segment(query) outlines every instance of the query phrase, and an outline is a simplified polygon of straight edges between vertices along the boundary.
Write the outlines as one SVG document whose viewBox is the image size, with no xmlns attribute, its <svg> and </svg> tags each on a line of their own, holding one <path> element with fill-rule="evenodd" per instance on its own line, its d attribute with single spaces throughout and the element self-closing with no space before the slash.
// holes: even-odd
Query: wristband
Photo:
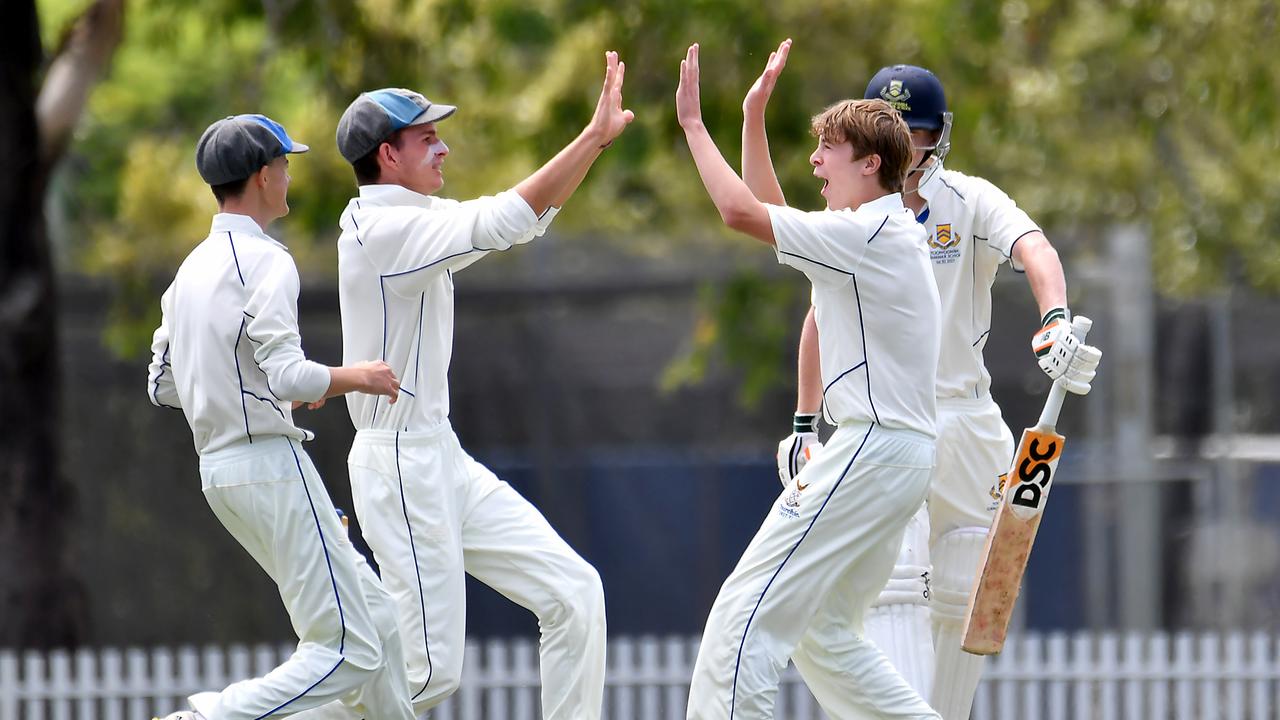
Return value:
<svg viewBox="0 0 1280 720">
<path fill-rule="evenodd" d="M 1069 323 L 1071 318 L 1070 312 L 1065 306 L 1052 309 L 1043 316 L 1041 323 L 1041 328 L 1046 327 L 1054 320 L 1060 320 Z"/>
<path fill-rule="evenodd" d="M 793 432 L 798 434 L 803 433 L 812 433 L 816 432 L 817 414 L 795 413 L 793 420 Z"/>
</svg>

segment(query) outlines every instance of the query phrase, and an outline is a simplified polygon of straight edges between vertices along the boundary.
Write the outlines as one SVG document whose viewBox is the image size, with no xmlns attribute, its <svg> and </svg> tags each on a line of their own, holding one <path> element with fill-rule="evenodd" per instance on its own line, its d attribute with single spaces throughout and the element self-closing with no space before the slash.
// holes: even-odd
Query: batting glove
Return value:
<svg viewBox="0 0 1280 720">
<path fill-rule="evenodd" d="M 1102 353 L 1095 347 L 1082 344 L 1072 333 L 1069 312 L 1064 308 L 1055 308 L 1045 315 L 1041 328 L 1032 338 L 1032 347 L 1040 367 L 1051 380 L 1061 380 L 1068 391 L 1082 396 L 1091 390 L 1091 382 L 1095 375 Z"/>
<path fill-rule="evenodd" d="M 789 485 L 804 467 L 823 447 L 816 430 L 817 415 L 796 413 L 793 424 L 793 433 L 779 443 L 776 457 L 780 481 L 784 487 Z"/>
</svg>

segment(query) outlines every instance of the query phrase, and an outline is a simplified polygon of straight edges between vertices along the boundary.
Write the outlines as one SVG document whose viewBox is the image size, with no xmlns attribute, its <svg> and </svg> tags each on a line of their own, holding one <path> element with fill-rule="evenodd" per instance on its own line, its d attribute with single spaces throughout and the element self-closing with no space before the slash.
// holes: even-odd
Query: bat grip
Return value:
<svg viewBox="0 0 1280 720">
<path fill-rule="evenodd" d="M 1054 431 L 1067 391 L 1064 379 L 1054 381 L 1039 420 L 1037 427 L 1043 431 Z M 1073 319 L 1072 324 L 1072 332 L 1082 345 L 1084 344 L 1088 333 L 1092 325 L 1092 321 L 1086 317 L 1080 316 Z"/>
</svg>

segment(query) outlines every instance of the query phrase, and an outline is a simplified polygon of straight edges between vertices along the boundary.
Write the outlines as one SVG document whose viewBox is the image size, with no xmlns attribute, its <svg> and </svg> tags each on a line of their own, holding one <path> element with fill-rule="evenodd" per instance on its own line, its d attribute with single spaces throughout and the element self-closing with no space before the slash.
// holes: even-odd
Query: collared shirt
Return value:
<svg viewBox="0 0 1280 720">
<path fill-rule="evenodd" d="M 463 202 L 423 195 L 397 185 L 365 185 L 349 203 L 340 220 L 342 232 L 338 242 L 340 299 L 345 363 L 379 359 L 389 363 L 401 381 L 401 395 L 394 405 L 384 397 L 351 392 L 346 402 L 355 428 L 406 431 L 425 431 L 449 418 L 447 374 L 453 344 L 453 274 L 493 251 L 505 250 L 543 234 L 558 210 L 550 208 L 540 219 L 518 193 L 511 191 Z"/>
<path fill-rule="evenodd" d="M 935 436 L 935 388 L 941 316 L 937 289 L 930 270 L 923 228 L 903 204 L 901 194 L 893 193 L 864 204 L 855 210 L 806 212 L 787 207 L 768 205 L 779 261 L 803 271 L 812 282 L 820 351 L 824 409 L 831 422 L 865 421 Z"/>
<path fill-rule="evenodd" d="M 197 452 L 205 454 L 242 442 L 275 435 L 310 441 L 312 433 L 297 427 L 292 420 L 291 401 L 319 401 L 330 386 L 328 367 L 307 360 L 301 347 L 297 318 L 299 279 L 295 264 L 284 245 L 267 236 L 251 217 L 222 213 L 214 216 L 209 236 L 187 256 L 161 300 L 162 320 L 153 337 L 148 393 L 154 405 L 182 409 L 191 427 Z"/>
<path fill-rule="evenodd" d="M 918 191 L 928 204 L 919 219 L 928 232 L 928 248 L 943 307 L 942 344 L 939 364 L 937 394 L 939 398 L 983 398 L 989 395 L 991 378 L 984 364 L 983 351 L 991 327 L 992 307 L 991 290 L 998 267 L 1007 260 L 1020 273 L 1012 258 L 1014 245 L 1021 237 L 1040 229 L 1005 193 L 988 181 L 943 168 Z"/>
</svg>

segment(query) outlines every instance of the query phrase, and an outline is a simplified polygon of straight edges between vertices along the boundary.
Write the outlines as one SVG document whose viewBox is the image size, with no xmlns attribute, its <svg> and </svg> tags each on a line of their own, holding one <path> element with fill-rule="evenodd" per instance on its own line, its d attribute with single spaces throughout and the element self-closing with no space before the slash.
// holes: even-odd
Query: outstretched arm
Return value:
<svg viewBox="0 0 1280 720">
<path fill-rule="evenodd" d="M 746 95 L 743 104 L 744 119 L 742 133 L 742 167 L 743 179 L 758 201 L 784 206 L 786 202 L 771 160 L 765 122 L 766 107 L 780 74 L 786 63 L 792 41 L 788 38 L 780 44 L 777 50 L 771 53 L 763 72 Z"/>
<path fill-rule="evenodd" d="M 738 231 L 743 232 L 771 245 L 776 243 L 768 211 L 726 162 L 703 123 L 700 104 L 698 53 L 699 48 L 696 43 L 688 49 L 686 57 L 681 63 L 680 80 L 676 95 L 677 115 L 703 183 L 726 225 Z"/>
<path fill-rule="evenodd" d="M 600 97 L 593 118 L 576 138 L 553 158 L 514 188 L 539 217 L 548 207 L 560 207 L 576 189 L 604 148 L 608 146 L 634 118 L 632 111 L 623 109 L 621 103 L 625 64 L 619 61 L 616 51 L 606 52 L 606 74 Z"/>
<path fill-rule="evenodd" d="M 798 396 L 796 414 L 817 414 L 821 411 L 822 397 L 822 386 L 818 329 L 816 323 L 815 309 L 811 305 L 804 321 L 799 345 L 798 378 Z"/>
</svg>

